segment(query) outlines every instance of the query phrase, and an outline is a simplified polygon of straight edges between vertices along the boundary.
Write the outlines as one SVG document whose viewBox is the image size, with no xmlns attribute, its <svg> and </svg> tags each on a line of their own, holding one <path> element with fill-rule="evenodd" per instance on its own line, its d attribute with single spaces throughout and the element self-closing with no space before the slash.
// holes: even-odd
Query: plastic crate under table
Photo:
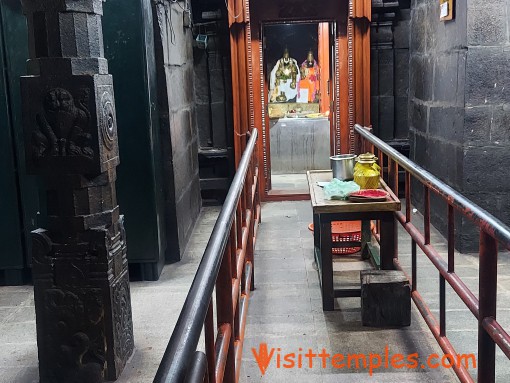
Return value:
<svg viewBox="0 0 510 383">
<path fill-rule="evenodd" d="M 334 221 L 331 223 L 332 241 L 333 245 L 344 242 L 361 242 L 361 228 L 362 224 L 361 221 Z M 360 245 L 355 247 L 332 247 L 332 254 L 337 255 L 348 255 L 356 253 L 362 250 Z M 314 228 L 313 222 L 308 225 L 309 230 L 313 232 Z"/>
</svg>

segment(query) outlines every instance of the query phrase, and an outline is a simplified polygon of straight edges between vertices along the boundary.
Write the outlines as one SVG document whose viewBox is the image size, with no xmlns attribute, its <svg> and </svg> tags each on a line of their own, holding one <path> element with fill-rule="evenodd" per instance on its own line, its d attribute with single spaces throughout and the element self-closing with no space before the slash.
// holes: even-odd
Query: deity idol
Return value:
<svg viewBox="0 0 510 383">
<path fill-rule="evenodd" d="M 301 68 L 301 80 L 299 83 L 299 88 L 300 92 L 305 89 L 309 90 L 308 91 L 308 102 L 310 103 L 319 102 L 319 97 L 320 83 L 319 79 L 320 69 L 318 64 L 314 57 L 312 50 L 310 50 L 308 54 L 307 59 L 302 63 Z"/>
<path fill-rule="evenodd" d="M 290 57 L 289 49 L 285 49 L 282 58 L 278 60 L 271 73 L 270 80 L 270 89 L 269 96 L 270 102 L 292 102 L 296 99 L 298 92 L 297 86 L 300 80 L 300 73 L 298 64 L 296 60 Z"/>
</svg>

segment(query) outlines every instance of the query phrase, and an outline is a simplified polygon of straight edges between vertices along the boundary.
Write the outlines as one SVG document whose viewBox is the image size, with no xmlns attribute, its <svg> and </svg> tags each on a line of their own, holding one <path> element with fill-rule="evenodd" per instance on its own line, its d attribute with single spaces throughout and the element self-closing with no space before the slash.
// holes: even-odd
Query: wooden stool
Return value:
<svg viewBox="0 0 510 383">
<path fill-rule="evenodd" d="M 403 272 L 394 270 L 365 270 L 361 272 L 361 305 L 362 323 L 364 326 L 379 327 L 398 327 L 409 326 L 411 321 L 411 288 L 408 280 Z"/>
</svg>

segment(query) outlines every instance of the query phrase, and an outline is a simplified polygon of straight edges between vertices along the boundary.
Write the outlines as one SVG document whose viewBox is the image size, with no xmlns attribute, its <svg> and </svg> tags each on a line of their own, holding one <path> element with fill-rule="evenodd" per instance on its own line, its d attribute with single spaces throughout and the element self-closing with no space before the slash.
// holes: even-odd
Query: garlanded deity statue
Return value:
<svg viewBox="0 0 510 383">
<path fill-rule="evenodd" d="M 296 60 L 290 57 L 289 49 L 285 49 L 282 58 L 278 60 L 271 73 L 270 80 L 270 89 L 269 96 L 270 102 L 294 102 L 298 93 L 298 86 L 300 79 L 300 73 L 298 64 Z"/>
<path fill-rule="evenodd" d="M 300 94 L 304 89 L 308 90 L 308 103 L 314 103 L 319 102 L 320 90 L 320 82 L 319 80 L 320 70 L 319 66 L 317 62 L 314 58 L 313 52 L 311 49 L 308 53 L 307 58 L 302 64 L 300 69 L 301 73 L 301 79 L 299 83 L 299 88 Z"/>
</svg>

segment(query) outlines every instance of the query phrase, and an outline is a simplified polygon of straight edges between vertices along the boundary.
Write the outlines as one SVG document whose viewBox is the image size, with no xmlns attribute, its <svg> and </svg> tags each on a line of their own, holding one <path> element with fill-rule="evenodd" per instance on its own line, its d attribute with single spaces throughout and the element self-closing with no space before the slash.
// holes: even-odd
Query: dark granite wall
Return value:
<svg viewBox="0 0 510 383">
<path fill-rule="evenodd" d="M 398 14 L 398 20 L 394 27 L 394 40 L 395 74 L 394 82 L 395 90 L 395 118 L 394 137 L 397 139 L 407 139 L 409 135 L 408 108 L 409 96 L 409 60 L 410 54 L 409 50 L 410 44 L 410 30 L 409 30 L 411 15 L 410 9 L 403 8 Z"/>
<path fill-rule="evenodd" d="M 510 197 L 510 180 L 508 168 L 504 165 L 510 158 L 508 147 L 510 140 L 510 106 L 507 90 L 510 86 L 510 45 L 508 35 L 507 2 L 491 1 L 487 4 L 473 1 L 457 2 L 454 21 L 443 22 L 439 21 L 439 9 L 437 0 L 413 0 L 412 4 L 410 33 L 409 120 L 412 159 L 503 221 L 510 223 L 510 205 L 504 202 Z M 458 248 L 463 251 L 471 251 L 478 247 L 478 235 L 473 225 L 457 217 L 456 235 Z M 435 223 L 444 229 L 446 206 L 433 201 Z M 421 193 L 416 193 L 416 199 L 420 200 Z"/>
<path fill-rule="evenodd" d="M 231 136 L 233 131 L 231 91 L 231 76 L 230 53 L 228 47 L 228 36 L 223 30 L 223 21 L 218 21 L 217 25 L 207 28 L 213 31 L 213 35 L 209 36 L 207 49 L 201 49 L 196 46 L 193 50 L 194 60 L 195 92 L 197 112 L 199 143 L 200 148 L 210 148 L 225 149 L 231 146 Z"/>
<path fill-rule="evenodd" d="M 464 97 L 464 87 L 466 54 L 466 13 L 464 7 L 457 7 L 456 21 L 440 22 L 438 2 L 434 0 L 413 1 L 411 22 L 409 112 L 411 151 L 412 159 L 452 186 L 462 190 Z"/>
<path fill-rule="evenodd" d="M 194 43 L 193 53 L 194 61 L 195 96 L 199 143 L 199 170 L 201 191 L 204 204 L 217 204 L 222 202 L 228 191 L 235 171 L 233 143 L 233 110 L 231 69 L 230 36 L 227 11 L 223 0 L 193 0 L 193 35 L 196 39 L 199 34 L 208 36 L 207 48 Z"/>
<path fill-rule="evenodd" d="M 466 66 L 465 96 L 463 193 L 469 198 L 507 224 L 510 224 L 510 167 L 510 97 L 510 49 L 508 15 L 510 11 L 510 2 L 492 0 L 485 2 L 468 1 L 467 24 L 467 38 L 468 52 Z M 461 234 L 467 239 L 473 232 L 468 228 Z"/>
<path fill-rule="evenodd" d="M 194 0 L 192 3 L 193 9 L 194 35 L 203 34 L 208 35 L 208 44 L 206 49 L 195 46 L 193 50 L 194 57 L 195 95 L 197 107 L 197 112 L 199 143 L 200 148 L 205 150 L 212 149 L 226 149 L 232 146 L 232 137 L 233 129 L 230 48 L 230 38 L 228 26 L 228 16 L 223 0 Z M 202 17 L 204 12 L 217 13 L 216 17 L 206 19 Z"/>
<path fill-rule="evenodd" d="M 154 20 L 156 33 L 155 44 L 158 79 L 159 108 L 161 119 L 161 138 L 162 142 L 164 175 L 165 212 L 168 230 L 168 244 L 166 257 L 168 261 L 179 261 L 182 256 L 201 208 L 201 203 L 198 162 L 198 139 L 196 115 L 196 107 L 194 99 L 193 50 L 192 30 L 184 26 L 183 10 L 185 2 L 174 3 L 167 1 L 160 1 L 153 5 Z"/>
</svg>

